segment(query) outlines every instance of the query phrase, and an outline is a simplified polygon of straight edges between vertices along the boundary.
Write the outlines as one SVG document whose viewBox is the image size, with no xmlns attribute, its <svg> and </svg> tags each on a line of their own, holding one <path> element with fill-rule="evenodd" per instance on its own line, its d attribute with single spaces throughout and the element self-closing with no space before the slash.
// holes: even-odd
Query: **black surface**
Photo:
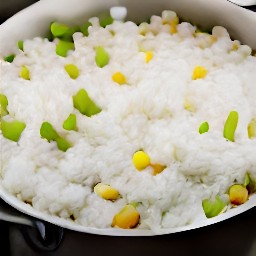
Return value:
<svg viewBox="0 0 256 256">
<path fill-rule="evenodd" d="M 35 256 L 39 255 L 56 256 L 83 256 L 87 255 L 98 256 L 113 256 L 117 255 L 124 256 L 128 255 L 132 256 L 143 255 L 161 255 L 184 256 L 196 255 L 199 256 L 203 255 L 210 256 L 256 256 L 256 209 L 254 208 L 244 213 L 225 221 L 206 227 L 198 229 L 174 234 L 152 237 L 111 237 L 86 234 L 65 230 L 63 242 L 57 250 L 53 252 L 39 252 L 30 248 L 22 235 L 20 226 L 14 225 L 0 221 L 0 245 L 1 249 L 0 256 Z M 36 1 L 28 0 L 0 0 L 0 23 L 21 9 Z M 252 9 L 256 11 L 256 5 Z"/>
</svg>

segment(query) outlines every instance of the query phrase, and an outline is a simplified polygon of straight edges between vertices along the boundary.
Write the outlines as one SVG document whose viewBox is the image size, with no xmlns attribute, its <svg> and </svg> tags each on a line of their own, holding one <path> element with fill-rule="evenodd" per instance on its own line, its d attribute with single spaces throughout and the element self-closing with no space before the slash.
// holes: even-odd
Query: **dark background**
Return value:
<svg viewBox="0 0 256 256">
<path fill-rule="evenodd" d="M 160 255 L 185 256 L 195 255 L 199 256 L 203 255 L 212 256 L 256 256 L 256 209 L 254 208 L 244 213 L 225 221 L 206 227 L 198 229 L 174 234 L 151 237 L 117 237 L 99 236 L 64 230 L 64 238 L 59 248 L 53 252 L 40 252 L 32 249 L 25 240 L 21 232 L 21 226 L 0 221 L 0 256 L 19 256 L 56 255 L 67 256 L 71 255 L 78 256 L 87 255 L 98 256 L 100 255 L 105 256 L 113 256 L 117 255 L 124 256 L 128 255 L 132 256 L 141 255 Z M 35 2 L 37 2 L 32 0 L 0 0 L 0 24 L 8 18 L 23 8 Z M 256 11 L 256 6 L 250 8 Z"/>
</svg>

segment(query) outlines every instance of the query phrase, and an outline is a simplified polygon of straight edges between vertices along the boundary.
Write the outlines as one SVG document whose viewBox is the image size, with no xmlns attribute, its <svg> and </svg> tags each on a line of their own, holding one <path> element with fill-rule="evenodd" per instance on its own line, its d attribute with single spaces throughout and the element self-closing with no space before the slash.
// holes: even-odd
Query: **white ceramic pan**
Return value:
<svg viewBox="0 0 256 256">
<path fill-rule="evenodd" d="M 169 9 L 176 11 L 179 16 L 195 24 L 198 24 L 205 28 L 213 27 L 215 25 L 221 25 L 227 28 L 232 37 L 256 49 L 256 13 L 244 9 L 224 0 L 216 0 L 212 1 L 208 0 L 71 0 L 42 0 L 15 15 L 0 26 L 0 56 L 4 56 L 11 53 L 15 49 L 17 41 L 38 36 L 44 36 L 49 28 L 50 21 L 61 21 L 71 25 L 81 23 L 89 18 L 114 6 L 125 6 L 128 11 L 128 15 L 127 19 L 135 21 L 143 21 L 154 14 L 160 14 L 162 10 Z M 113 229 L 115 228 L 103 229 L 91 228 L 80 226 L 68 221 L 41 213 L 30 206 L 20 201 L 5 190 L 0 184 L 0 194 L 1 198 L 15 208 L 26 214 L 69 229 L 84 232 L 104 235 L 125 236 L 146 236 L 155 235 L 157 234 L 149 230 L 145 230 L 137 229 L 131 230 Z M 256 205 L 256 195 L 252 195 L 246 203 L 236 208 L 230 210 L 216 217 L 209 219 L 202 219 L 188 226 L 175 228 L 162 229 L 159 234 L 165 234 L 179 232 L 197 228 L 217 223 L 248 210 Z"/>
</svg>

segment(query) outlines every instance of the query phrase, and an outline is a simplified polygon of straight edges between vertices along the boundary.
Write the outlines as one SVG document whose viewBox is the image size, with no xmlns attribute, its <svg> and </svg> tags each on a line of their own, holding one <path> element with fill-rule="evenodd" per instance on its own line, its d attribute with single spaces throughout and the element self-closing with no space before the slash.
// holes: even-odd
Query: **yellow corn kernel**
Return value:
<svg viewBox="0 0 256 256">
<path fill-rule="evenodd" d="M 248 125 L 247 129 L 248 131 L 248 137 L 251 139 L 256 137 L 256 119 L 253 118 Z"/>
<path fill-rule="evenodd" d="M 153 55 L 152 51 L 148 51 L 146 52 L 145 53 L 145 60 L 147 64 L 149 61 L 151 61 L 152 57 L 153 59 Z"/>
<path fill-rule="evenodd" d="M 20 71 L 20 77 L 26 80 L 30 80 L 30 72 L 27 66 L 22 66 L 21 70 Z"/>
<path fill-rule="evenodd" d="M 196 66 L 193 71 L 192 78 L 194 80 L 204 78 L 207 74 L 207 69 L 202 66 Z"/>
<path fill-rule="evenodd" d="M 154 176 L 162 172 L 166 167 L 166 166 L 159 164 L 151 164 L 151 166 L 153 169 L 153 174 Z"/>
<path fill-rule="evenodd" d="M 239 45 L 236 41 L 234 42 L 233 43 L 231 50 L 234 51 L 238 50 L 239 49 Z"/>
<path fill-rule="evenodd" d="M 150 165 L 150 157 L 143 151 L 138 151 L 134 153 L 132 160 L 134 165 L 136 169 L 140 171 L 144 169 Z"/>
<path fill-rule="evenodd" d="M 239 205 L 245 203 L 248 199 L 248 191 L 244 186 L 237 184 L 233 185 L 229 188 L 229 195 L 230 201 L 232 204 Z"/>
<path fill-rule="evenodd" d="M 139 212 L 136 209 L 133 205 L 129 204 L 128 204 L 118 213 L 114 216 L 112 223 L 112 227 L 116 227 L 115 226 L 125 229 L 128 229 L 136 227 L 139 222 L 140 216 Z"/>
<path fill-rule="evenodd" d="M 193 105 L 188 97 L 186 97 L 184 101 L 184 105 L 183 103 L 184 109 L 186 109 L 187 111 L 194 112 L 196 111 L 196 107 Z"/>
<path fill-rule="evenodd" d="M 119 196 L 119 192 L 114 188 L 106 184 L 100 183 L 98 183 L 94 188 L 94 192 L 104 199 L 109 200 L 116 200 Z"/>
<path fill-rule="evenodd" d="M 170 24 L 170 33 L 173 34 L 177 33 L 177 28 L 176 24 Z"/>
<path fill-rule="evenodd" d="M 126 84 L 126 77 L 121 72 L 117 72 L 113 74 L 112 79 L 112 80 L 120 85 Z"/>
</svg>

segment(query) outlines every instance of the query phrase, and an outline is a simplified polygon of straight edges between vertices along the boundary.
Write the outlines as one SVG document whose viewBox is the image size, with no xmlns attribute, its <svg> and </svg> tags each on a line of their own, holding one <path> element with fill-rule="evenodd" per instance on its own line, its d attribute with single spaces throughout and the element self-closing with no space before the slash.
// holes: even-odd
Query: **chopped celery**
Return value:
<svg viewBox="0 0 256 256">
<path fill-rule="evenodd" d="M 67 119 L 63 122 L 63 128 L 66 130 L 76 130 L 76 115 L 74 114 L 70 114 Z"/>
<path fill-rule="evenodd" d="M 67 151 L 67 149 L 71 147 L 71 144 L 64 138 L 59 136 L 59 135 L 53 127 L 49 122 L 44 122 L 41 126 L 40 131 L 40 135 L 44 138 L 48 140 L 48 142 L 55 141 L 57 144 L 58 149 L 65 152 Z"/>
<path fill-rule="evenodd" d="M 8 114 L 7 106 L 8 104 L 8 100 L 6 96 L 2 94 L 0 94 L 0 117 L 2 117 Z"/>
<path fill-rule="evenodd" d="M 56 22 L 53 22 L 51 25 L 50 30 L 51 28 L 51 32 L 54 37 L 58 37 L 63 36 L 68 32 L 70 28 L 65 24 Z"/>
<path fill-rule="evenodd" d="M 89 34 L 88 29 L 91 25 L 92 27 L 92 23 L 88 21 L 86 23 L 80 27 L 81 31 L 82 32 L 84 36 L 88 36 Z"/>
<path fill-rule="evenodd" d="M 100 27 L 101 25 L 104 29 L 107 25 L 109 25 L 113 23 L 113 19 L 110 14 L 111 13 L 101 13 L 103 14 L 99 15 L 99 19 Z"/>
<path fill-rule="evenodd" d="M 40 135 L 44 138 L 48 140 L 48 142 L 53 141 L 55 141 L 59 136 L 55 129 L 53 127 L 49 122 L 44 122 L 41 126 L 40 131 Z"/>
<path fill-rule="evenodd" d="M 224 138 L 225 138 L 230 141 L 234 142 L 235 141 L 234 137 L 238 122 L 238 113 L 235 111 L 231 111 L 225 123 L 223 133 Z"/>
<path fill-rule="evenodd" d="M 17 46 L 18 44 L 18 48 L 22 51 L 24 50 L 24 43 L 21 39 L 19 42 L 18 40 Z"/>
<path fill-rule="evenodd" d="M 68 53 L 70 50 L 74 50 L 75 48 L 74 44 L 75 43 L 66 41 L 60 40 L 59 41 L 56 46 L 56 54 L 63 57 L 66 57 Z"/>
<path fill-rule="evenodd" d="M 199 129 L 199 133 L 201 134 L 205 133 L 209 131 L 209 126 L 208 122 L 204 122 L 200 125 Z"/>
<path fill-rule="evenodd" d="M 254 118 L 253 118 L 248 125 L 247 129 L 248 131 L 248 136 L 251 140 L 252 139 L 256 137 L 256 119 Z"/>
<path fill-rule="evenodd" d="M 226 205 L 226 203 L 222 201 L 218 195 L 216 195 L 215 200 L 204 199 L 202 202 L 202 206 L 205 214 L 207 218 L 211 218 L 217 216 L 223 210 Z"/>
<path fill-rule="evenodd" d="M 249 173 L 246 173 L 244 181 L 244 184 L 243 184 L 246 188 L 248 190 L 249 194 L 256 192 L 256 182 L 251 178 Z"/>
<path fill-rule="evenodd" d="M 80 72 L 76 65 L 72 64 L 66 64 L 65 67 L 66 72 L 69 74 L 70 78 L 75 79 L 79 76 Z"/>
<path fill-rule="evenodd" d="M 1 120 L 1 128 L 3 136 L 8 139 L 16 142 L 19 140 L 22 133 L 26 126 L 26 124 L 22 122 L 15 120 L 10 122 L 3 120 Z"/>
<path fill-rule="evenodd" d="M 80 113 L 90 117 L 93 115 L 95 115 L 101 112 L 101 108 L 96 105 L 89 96 L 87 92 L 83 89 L 80 89 L 77 94 L 73 96 L 73 103 L 74 107 L 80 111 Z"/>
<path fill-rule="evenodd" d="M 15 54 L 10 54 L 12 55 L 9 55 L 5 57 L 4 58 L 5 61 L 11 63 L 12 63 L 14 59 L 16 56 Z"/>
<path fill-rule="evenodd" d="M 64 152 L 66 152 L 71 146 L 71 145 L 65 138 L 59 137 L 56 139 L 56 141 L 58 149 Z"/>
<path fill-rule="evenodd" d="M 95 57 L 95 61 L 97 65 L 97 66 L 101 68 L 108 64 L 110 57 L 109 59 L 109 55 L 102 46 L 98 46 L 97 48 L 96 46 L 95 53 L 96 53 Z"/>
<path fill-rule="evenodd" d="M 30 80 L 30 72 L 27 66 L 22 66 L 20 72 L 20 77 L 26 80 Z"/>
</svg>

